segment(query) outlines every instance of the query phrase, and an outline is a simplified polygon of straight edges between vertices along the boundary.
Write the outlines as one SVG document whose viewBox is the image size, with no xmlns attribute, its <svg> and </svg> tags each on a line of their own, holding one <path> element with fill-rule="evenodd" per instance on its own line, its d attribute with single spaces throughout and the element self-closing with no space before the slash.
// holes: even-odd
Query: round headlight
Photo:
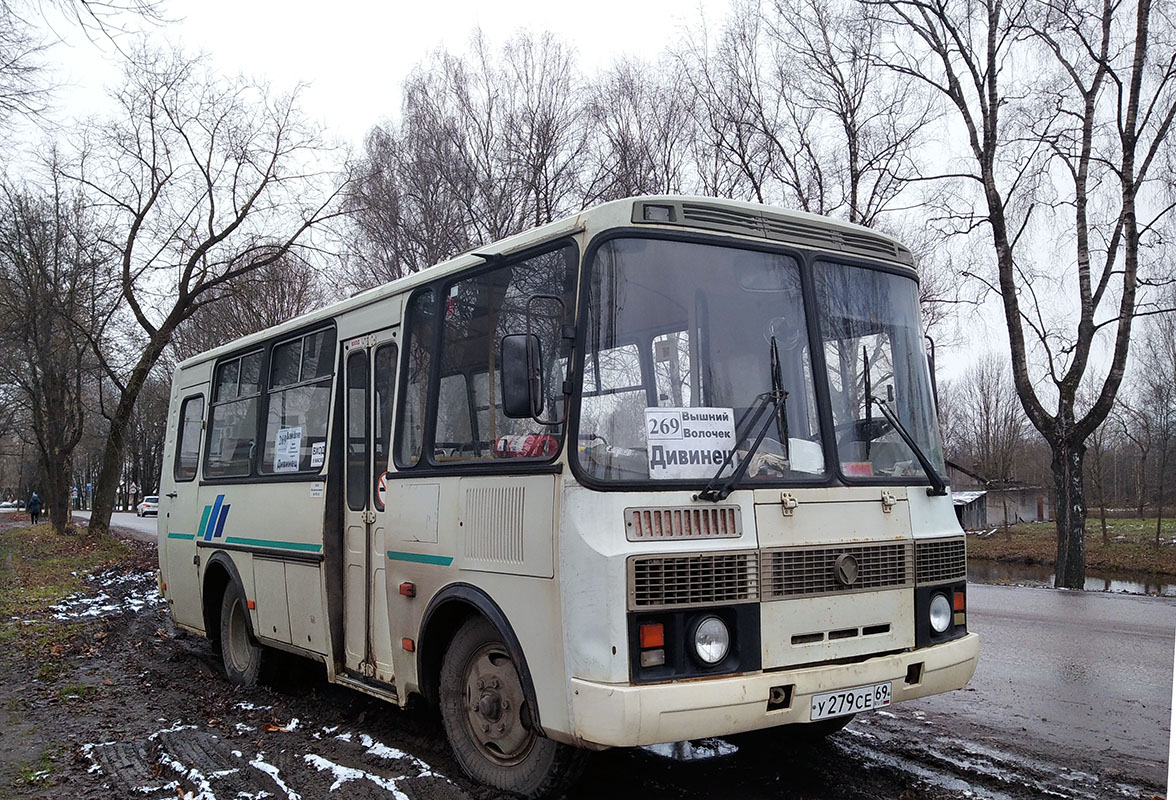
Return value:
<svg viewBox="0 0 1176 800">
<path fill-rule="evenodd" d="M 952 615 L 951 605 L 947 597 L 942 594 L 936 594 L 931 599 L 929 615 L 931 627 L 936 633 L 941 634 L 947 631 L 951 625 Z"/>
<path fill-rule="evenodd" d="M 730 644 L 730 635 L 726 624 L 716 616 L 707 616 L 696 626 L 694 634 L 694 644 L 696 653 L 699 659 L 705 663 L 711 665 L 721 662 L 727 655 Z"/>
</svg>

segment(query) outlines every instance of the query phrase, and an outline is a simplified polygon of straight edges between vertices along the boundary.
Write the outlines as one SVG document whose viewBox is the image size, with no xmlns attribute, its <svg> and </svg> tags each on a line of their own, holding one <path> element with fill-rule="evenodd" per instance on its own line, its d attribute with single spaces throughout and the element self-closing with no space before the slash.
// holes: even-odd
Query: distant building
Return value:
<svg viewBox="0 0 1176 800">
<path fill-rule="evenodd" d="M 986 478 L 978 473 L 948 460 L 948 477 L 951 487 L 956 514 L 962 527 L 969 530 L 1027 522 L 1044 522 L 1052 520 L 1052 511 L 1049 491 L 1040 487 L 1028 485 L 1017 481 L 1005 481 Z"/>
</svg>

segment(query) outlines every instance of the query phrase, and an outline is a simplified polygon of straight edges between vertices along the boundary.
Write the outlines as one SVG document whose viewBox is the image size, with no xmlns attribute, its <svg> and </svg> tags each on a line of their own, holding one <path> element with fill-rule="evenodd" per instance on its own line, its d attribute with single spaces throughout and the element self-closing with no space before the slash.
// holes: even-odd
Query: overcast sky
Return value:
<svg viewBox="0 0 1176 800">
<path fill-rule="evenodd" d="M 600 0 L 586 5 L 534 0 L 449 0 L 412 4 L 336 0 L 330 3 L 293 0 L 165 0 L 164 13 L 175 22 L 152 29 L 154 38 L 182 43 L 188 51 L 207 51 L 218 71 L 268 78 L 276 90 L 285 91 L 302 81 L 309 84 L 302 103 L 304 110 L 346 140 L 358 144 L 367 130 L 380 119 L 398 113 L 400 83 L 414 66 L 440 45 L 461 53 L 478 25 L 495 46 L 521 28 L 551 32 L 576 48 L 582 69 L 590 72 L 625 54 L 655 58 L 676 38 L 683 26 L 704 16 L 718 20 L 726 15 L 731 0 L 706 0 L 700 3 L 678 0 Z M 120 74 L 115 58 L 64 25 L 54 26 L 67 40 L 49 53 L 67 87 L 58 95 L 57 119 L 63 121 L 102 110 L 104 87 L 116 83 Z"/>
</svg>

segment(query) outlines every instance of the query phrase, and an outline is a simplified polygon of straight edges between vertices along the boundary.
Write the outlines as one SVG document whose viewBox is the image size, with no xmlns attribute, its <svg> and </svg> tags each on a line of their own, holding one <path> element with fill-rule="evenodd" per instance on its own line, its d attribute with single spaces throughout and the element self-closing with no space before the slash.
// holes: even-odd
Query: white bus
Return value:
<svg viewBox="0 0 1176 800">
<path fill-rule="evenodd" d="M 455 757 L 473 779 L 529 798 L 558 792 L 574 778 L 587 750 L 652 744 L 795 725 L 814 735 L 837 730 L 857 712 L 965 686 L 975 670 L 979 638 L 966 630 L 965 540 L 948 495 L 911 253 L 895 240 L 855 225 L 765 206 L 709 198 L 658 196 L 611 202 L 486 247 L 183 362 L 174 373 L 159 517 L 161 585 L 177 624 L 218 644 L 230 680 L 251 683 L 268 647 L 324 662 L 330 680 L 402 705 L 414 694 L 438 705 Z"/>
</svg>

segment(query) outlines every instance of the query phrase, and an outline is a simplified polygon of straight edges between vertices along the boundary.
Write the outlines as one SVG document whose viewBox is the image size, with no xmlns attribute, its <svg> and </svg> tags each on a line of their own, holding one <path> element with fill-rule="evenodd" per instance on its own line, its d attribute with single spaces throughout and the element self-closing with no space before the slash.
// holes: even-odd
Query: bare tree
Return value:
<svg viewBox="0 0 1176 800">
<path fill-rule="evenodd" d="M 283 258 L 259 267 L 226 283 L 216 303 L 202 305 L 175 333 L 172 342 L 172 355 L 179 359 L 191 357 L 233 340 L 281 323 L 321 307 L 331 299 L 321 277 L 322 271 L 317 264 L 297 258 L 297 253 L 290 252 Z M 171 359 L 165 357 L 163 364 Z"/>
<path fill-rule="evenodd" d="M 0 187 L 0 344 L 0 379 L 14 388 L 21 419 L 27 424 L 23 439 L 35 447 L 46 483 L 41 491 L 54 528 L 63 534 L 69 521 L 73 452 L 82 436 L 86 420 L 86 396 L 97 377 L 97 366 L 89 345 L 91 340 L 100 340 L 114 294 L 110 290 L 108 254 L 101 245 L 97 224 L 78 196 L 69 194 L 57 183 L 47 192 L 6 184 Z"/>
<path fill-rule="evenodd" d="M 1086 502 L 1082 464 L 1088 439 L 1110 413 L 1121 384 L 1138 300 L 1141 240 L 1171 208 L 1151 187 L 1156 160 L 1169 136 L 1176 109 L 1176 59 L 1170 19 L 1144 0 L 1128 3 L 1040 0 L 946 4 L 916 0 L 861 0 L 893 24 L 900 39 L 889 56 L 892 69 L 935 90 L 953 107 L 969 167 L 962 173 L 983 198 L 981 214 L 961 217 L 962 229 L 986 228 L 991 237 L 997 277 L 982 278 L 1001 299 L 1010 341 L 1014 383 L 1027 416 L 1051 447 L 1057 530 L 1057 585 L 1080 589 L 1084 583 Z M 1111 356 L 1092 405 L 1084 408 L 1076 400 L 1097 341 L 1105 341 Z M 1056 241 L 1045 255 L 1031 246 L 1036 230 L 1051 231 Z M 1063 282 L 1058 266 L 1071 269 L 1071 277 Z"/>
<path fill-rule="evenodd" d="M 999 355 L 991 352 L 981 356 L 941 397 L 941 408 L 946 407 L 946 415 L 950 422 L 950 440 L 953 457 L 962 460 L 988 479 L 1005 482 L 1018 478 L 1018 468 L 1024 448 L 1028 423 L 1020 406 L 1007 366 Z"/>
<path fill-rule="evenodd" d="M 38 31 L 37 17 L 44 18 L 48 11 L 57 11 L 88 37 L 99 36 L 110 39 L 122 31 L 120 19 L 129 16 L 155 21 L 160 19 L 159 3 L 154 0 L 105 0 L 101 2 L 90 2 L 86 0 L 0 0 L 0 130 L 7 126 L 13 116 L 37 116 L 45 110 L 54 87 L 46 79 L 45 59 L 52 40 Z"/>
<path fill-rule="evenodd" d="M 320 162 L 329 155 L 316 132 L 297 114 L 297 93 L 274 99 L 266 87 L 243 79 L 225 80 L 181 53 L 142 50 L 129 61 L 124 83 L 114 94 L 120 115 L 87 127 L 77 162 L 63 173 L 83 187 L 108 214 L 117 233 L 106 241 L 120 262 L 122 298 L 137 327 L 141 346 L 126 365 L 107 359 L 105 365 L 116 394 L 90 526 L 101 532 L 107 531 L 114 493 L 122 471 L 126 432 L 138 396 L 176 330 L 202 307 L 219 299 L 235 279 L 311 248 L 309 233 L 340 212 L 337 176 Z"/>
<path fill-rule="evenodd" d="M 441 51 L 410 79 L 405 94 L 414 93 L 414 109 L 444 147 L 443 175 L 464 213 L 464 222 L 474 243 L 493 241 L 570 212 L 578 199 L 575 165 L 585 142 L 579 104 L 581 95 L 570 50 L 547 33 L 537 40 L 528 33 L 517 34 L 496 57 L 480 31 L 475 31 L 467 59 Z"/>
<path fill-rule="evenodd" d="M 1138 517 L 1143 518 L 1148 494 L 1148 469 L 1152 447 L 1152 417 L 1142 409 L 1136 406 L 1132 399 L 1121 395 L 1118 399 L 1115 419 L 1124 438 L 1129 441 L 1134 449 L 1135 501 Z"/>
<path fill-rule="evenodd" d="M 1149 462 L 1151 469 L 1152 505 L 1156 515 L 1154 544 L 1159 547 L 1165 506 L 1172 487 L 1172 468 L 1176 458 L 1176 365 L 1176 312 L 1149 317 L 1142 326 L 1139 346 L 1135 349 L 1130 380 L 1120 401 L 1125 436 L 1134 444 L 1139 455 L 1138 470 L 1139 491 L 1138 502 L 1139 513 L 1142 518 L 1147 496 Z M 1167 294 L 1176 294 L 1170 289 Z"/>
<path fill-rule="evenodd" d="M 1107 476 L 1108 464 L 1113 460 L 1115 447 L 1118 443 L 1116 427 L 1113 423 L 1113 417 L 1109 417 L 1091 435 L 1088 441 L 1088 458 L 1085 465 L 1088 479 L 1093 490 L 1094 500 L 1098 508 L 1102 543 L 1109 544 L 1109 532 L 1107 522 Z"/>
<path fill-rule="evenodd" d="M 692 124 L 692 113 L 685 93 L 680 90 L 674 73 L 663 65 L 622 59 L 599 77 L 593 86 L 589 111 L 592 127 L 585 201 L 604 201 L 642 194 L 680 193 L 686 184 Z"/>
<path fill-rule="evenodd" d="M 400 128 L 377 126 L 366 135 L 364 153 L 352 167 L 355 179 L 348 193 L 350 231 L 343 236 L 352 243 L 346 254 L 345 282 L 354 290 L 366 289 L 412 273 L 473 247 L 465 222 L 464 204 L 455 196 L 444 174 L 450 161 L 446 153 L 446 139 L 436 135 L 428 108 L 419 107 L 419 88 L 409 82 Z"/>
<path fill-rule="evenodd" d="M 410 75 L 403 85 L 404 102 L 399 126 L 384 125 L 372 130 L 365 143 L 365 154 L 354 167 L 358 178 L 348 199 L 360 246 L 351 258 L 358 267 L 348 278 L 359 289 L 407 274 L 471 248 L 550 221 L 578 209 L 582 198 L 579 164 L 587 143 L 581 83 L 570 49 L 550 35 L 518 34 L 496 52 L 478 30 L 464 58 L 440 49 Z"/>
<path fill-rule="evenodd" d="M 46 45 L 34 35 L 33 27 L 11 2 L 0 2 L 0 123 L 6 123 L 13 115 L 30 116 L 42 112 L 50 89 L 41 82 L 43 67 L 41 57 Z"/>
<path fill-rule="evenodd" d="M 726 163 L 722 170 L 702 171 L 707 192 L 787 204 L 815 213 L 842 216 L 855 223 L 873 226 L 922 170 L 918 156 L 935 115 L 926 91 L 898 80 L 878 64 L 882 25 L 862 13 L 859 5 L 833 0 L 774 0 L 766 9 L 759 0 L 740 0 L 713 43 L 704 28 L 684 44 L 679 55 L 701 122 L 702 153 L 712 153 Z"/>
</svg>

